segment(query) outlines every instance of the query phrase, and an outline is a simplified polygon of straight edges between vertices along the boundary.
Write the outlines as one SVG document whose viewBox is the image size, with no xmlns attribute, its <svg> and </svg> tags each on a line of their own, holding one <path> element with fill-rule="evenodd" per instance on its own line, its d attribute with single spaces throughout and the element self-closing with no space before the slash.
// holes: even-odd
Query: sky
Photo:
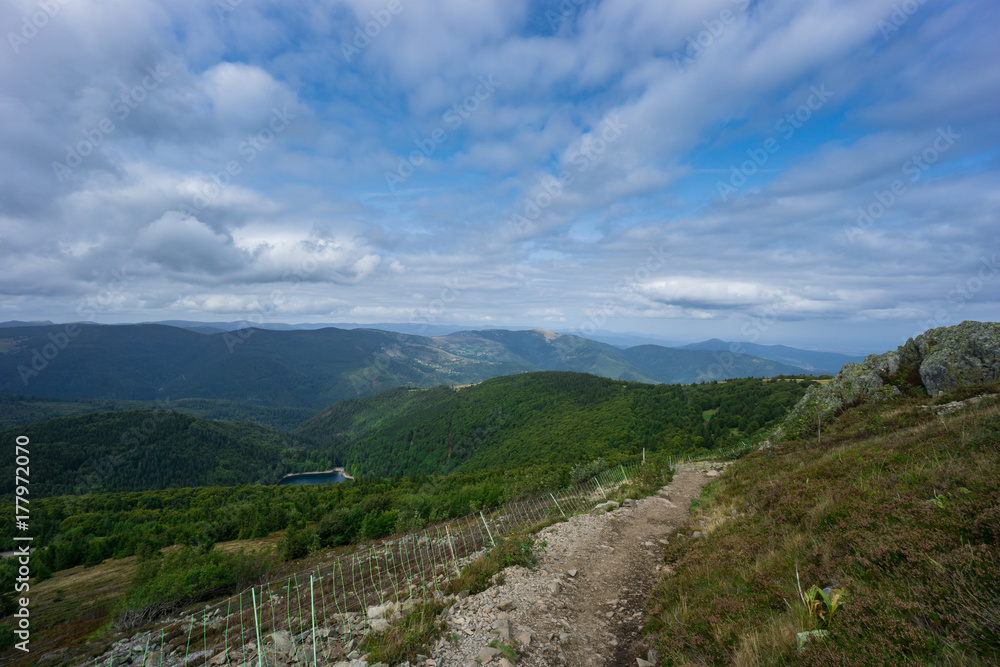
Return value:
<svg viewBox="0 0 1000 667">
<path fill-rule="evenodd" d="M 0 8 L 0 320 L 131 322 L 160 320 L 460 324 L 474 328 L 533 326 L 569 333 L 634 332 L 678 342 L 710 338 L 881 353 L 930 328 L 1000 315 L 1000 40 L 1000 4 L 992 0 L 303 0 L 290 3 L 248 0 L 7 0 Z"/>
</svg>

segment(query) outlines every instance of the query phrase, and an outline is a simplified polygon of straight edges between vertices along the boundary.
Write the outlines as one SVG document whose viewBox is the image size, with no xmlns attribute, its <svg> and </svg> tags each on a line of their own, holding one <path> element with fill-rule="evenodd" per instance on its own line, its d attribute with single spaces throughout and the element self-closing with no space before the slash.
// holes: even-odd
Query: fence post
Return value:
<svg viewBox="0 0 1000 667">
<path fill-rule="evenodd" d="M 480 511 L 480 516 L 490 538 L 491 542 L 494 547 L 496 544 L 489 527 L 485 519 L 484 515 L 482 511 Z"/>
<path fill-rule="evenodd" d="M 549 495 L 553 500 L 564 518 L 566 518 L 566 514 L 565 513 L 562 509 L 558 501 L 552 493 L 550 491 Z"/>
</svg>

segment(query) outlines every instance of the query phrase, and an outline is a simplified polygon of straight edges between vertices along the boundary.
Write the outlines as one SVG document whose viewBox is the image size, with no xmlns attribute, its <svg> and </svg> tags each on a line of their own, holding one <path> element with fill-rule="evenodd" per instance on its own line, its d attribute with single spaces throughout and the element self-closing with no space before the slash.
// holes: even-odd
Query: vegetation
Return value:
<svg viewBox="0 0 1000 667">
<path fill-rule="evenodd" d="M 291 527 L 291 535 L 286 534 L 282 553 L 289 559 L 304 556 L 303 545 L 333 547 L 419 528 L 429 523 L 464 515 L 475 509 L 502 504 L 505 499 L 569 484 L 569 465 L 506 470 L 494 470 L 437 477 L 414 476 L 392 480 L 362 479 L 354 482 L 326 485 L 247 486 L 172 489 L 157 491 L 64 496 L 31 500 L 31 518 L 37 566 L 55 572 L 79 565 L 95 565 L 108 558 L 124 558 L 150 549 L 157 550 L 176 544 L 200 545 L 231 540 L 260 538 Z M 0 528 L 7 549 L 13 548 L 14 525 L 12 521 Z M 14 508 L 8 503 L 0 507 L 12 516 Z"/>
<path fill-rule="evenodd" d="M 142 401 L 87 399 L 75 399 L 67 400 L 11 394 L 0 394 L 0 430 L 7 429 L 60 417 L 74 416 L 98 412 L 112 412 L 130 410 L 146 410 L 165 409 L 205 419 L 236 422 L 247 421 L 270 427 L 280 431 L 290 431 L 317 413 L 311 408 L 277 407 L 215 399 L 185 399 L 157 401 Z"/>
<path fill-rule="evenodd" d="M 640 456 L 643 449 L 677 454 L 704 453 L 733 445 L 778 421 L 803 394 L 812 381 L 770 382 L 750 379 L 686 386 L 631 383 L 583 374 L 553 371 L 495 378 L 467 388 L 395 389 L 367 398 L 337 403 L 304 424 L 295 434 L 346 463 L 350 471 L 389 477 L 411 471 L 436 474 L 506 466 L 573 463 L 619 455 Z M 704 411 L 715 411 L 705 420 Z"/>
<path fill-rule="evenodd" d="M 395 665 L 408 661 L 415 662 L 419 651 L 430 653 L 429 648 L 435 640 L 443 634 L 446 626 L 440 614 L 446 607 L 441 601 L 431 601 L 417 606 L 407 614 L 399 624 L 392 626 L 383 632 L 370 633 L 361 644 L 361 648 L 367 652 L 372 663 L 382 662 Z"/>
<path fill-rule="evenodd" d="M 450 581 L 447 591 L 454 594 L 464 591 L 474 595 L 485 590 L 495 583 L 502 583 L 502 572 L 506 567 L 520 566 L 532 569 L 537 564 L 538 552 L 546 547 L 545 541 L 538 543 L 528 534 L 503 537 L 488 551 L 461 570 L 460 576 Z"/>
<path fill-rule="evenodd" d="M 651 602 L 648 627 L 667 665 L 689 662 L 714 665 L 789 664 L 820 665 L 944 664 L 955 665 L 995 664 L 1000 657 L 1000 621 L 995 602 L 1000 589 L 1000 409 L 995 384 L 975 391 L 992 395 L 976 405 L 940 418 L 931 407 L 932 399 L 914 395 L 852 407 L 824 428 L 820 445 L 812 432 L 806 440 L 790 440 L 750 454 L 704 491 L 689 523 L 667 548 L 666 559 L 672 573 L 663 579 Z M 796 634 L 826 628 L 827 636 L 810 640 L 801 653 L 796 650 Z M 694 529 L 708 534 L 704 540 L 688 537 Z M 965 389 L 946 398 L 969 395 Z"/>
<path fill-rule="evenodd" d="M 256 483 L 275 484 L 283 474 L 328 468 L 334 462 L 330 455 L 310 449 L 301 440 L 258 424 L 214 422 L 167 410 L 131 410 L 60 418 L 0 432 L 0 442 L 13 442 L 17 436 L 27 436 L 31 442 L 31 499 L 54 495 L 153 490 L 197 486 L 225 486 Z M 13 456 L 0 463 L 0 493 L 12 494 L 15 482 Z"/>
<path fill-rule="evenodd" d="M 112 614 L 115 625 L 120 628 L 137 627 L 188 604 L 229 594 L 255 583 L 268 571 L 270 563 L 258 554 L 227 554 L 211 548 L 185 546 L 170 551 L 164 556 L 155 551 L 141 563 L 132 583 L 115 607 Z"/>
<path fill-rule="evenodd" d="M 365 396 L 396 386 L 430 387 L 445 384 L 463 384 L 526 371 L 557 370 L 588 372 L 634 381 L 655 382 L 698 382 L 720 353 L 649 346 L 624 350 L 582 338 L 537 331 L 494 331 L 464 332 L 433 338 L 366 329 L 344 330 L 335 328 L 283 331 L 252 329 L 207 335 L 175 327 L 149 324 L 108 326 L 76 325 L 67 334 L 65 326 L 12 327 L 3 329 L 0 339 L 0 394 L 27 393 L 51 398 L 154 401 L 177 397 L 227 400 L 244 405 L 320 409 L 340 400 Z M 767 376 L 801 371 L 794 367 L 745 355 L 735 355 L 717 377 Z M 39 350 L 55 348 L 58 339 L 60 351 L 50 362 Z"/>
</svg>

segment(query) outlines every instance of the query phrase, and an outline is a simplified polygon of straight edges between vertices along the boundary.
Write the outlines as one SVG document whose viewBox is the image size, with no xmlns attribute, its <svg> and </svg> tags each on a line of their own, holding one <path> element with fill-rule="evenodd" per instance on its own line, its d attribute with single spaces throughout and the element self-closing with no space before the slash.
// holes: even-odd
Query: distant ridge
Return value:
<svg viewBox="0 0 1000 667">
<path fill-rule="evenodd" d="M 831 352 L 813 351 L 781 345 L 766 345 L 747 342 L 729 342 L 714 338 L 703 342 L 686 345 L 681 349 L 694 350 L 729 351 L 737 350 L 746 354 L 803 368 L 816 374 L 837 374 L 846 363 L 861 363 L 865 357 Z"/>
<path fill-rule="evenodd" d="M 339 400 L 362 397 L 398 386 L 426 387 L 472 383 L 499 376 L 539 370 L 566 370 L 638 382 L 686 384 L 709 380 L 805 373 L 800 367 L 737 353 L 721 374 L 705 375 L 715 361 L 712 352 L 647 345 L 625 349 L 575 336 L 544 331 L 484 330 L 429 337 L 366 329 L 267 330 L 254 328 L 215 333 L 157 324 L 128 325 L 68 325 L 6 327 L 0 352 L 0 393 L 69 399 L 149 400 L 191 398 L 220 399 L 258 405 L 320 409 Z"/>
</svg>

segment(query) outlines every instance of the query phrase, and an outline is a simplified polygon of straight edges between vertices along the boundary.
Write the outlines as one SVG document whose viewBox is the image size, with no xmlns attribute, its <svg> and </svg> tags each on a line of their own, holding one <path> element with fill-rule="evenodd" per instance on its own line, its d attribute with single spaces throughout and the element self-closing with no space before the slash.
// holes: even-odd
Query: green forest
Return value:
<svg viewBox="0 0 1000 667">
<path fill-rule="evenodd" d="M 641 454 L 642 449 L 683 454 L 707 451 L 736 444 L 778 420 L 803 394 L 812 381 L 745 379 L 695 385 L 653 385 L 621 381 L 586 374 L 551 371 L 494 378 L 466 388 L 441 387 L 430 389 L 397 388 L 368 398 L 338 402 L 301 426 L 295 433 L 346 464 L 351 473 L 387 477 L 410 471 L 431 474 L 543 463 L 569 463 L 603 457 L 611 453 Z"/>
<path fill-rule="evenodd" d="M 9 442 L 21 434 L 31 439 L 31 518 L 39 574 L 152 551 L 173 544 L 203 546 L 226 540 L 258 538 L 290 527 L 300 544 L 296 550 L 335 546 L 417 528 L 529 493 L 570 484 L 574 465 L 594 460 L 596 468 L 637 460 L 643 452 L 679 455 L 723 447 L 750 437 L 778 420 L 812 381 L 808 379 L 740 380 L 689 386 L 645 385 L 568 372 L 540 372 L 497 378 L 466 388 L 394 389 L 368 398 L 335 404 L 291 435 L 251 422 L 212 421 L 168 410 L 129 410 L 58 418 L 1 432 Z M 357 481 L 320 486 L 276 486 L 279 477 L 290 472 L 323 469 L 344 463 Z M 5 469 L 3 493 L 10 500 L 13 469 Z M 11 526 L 0 535 L 10 545 Z"/>
<path fill-rule="evenodd" d="M 0 441 L 11 442 L 20 435 L 31 440 L 31 498 L 56 495 L 148 490 L 201 486 L 228 486 L 240 484 L 274 484 L 286 473 L 323 469 L 332 463 L 330 456 L 307 448 L 298 438 L 255 423 L 211 421 L 168 410 L 130 410 L 53 419 L 0 432 Z M 14 459 L 9 458 L 0 463 L 0 493 L 12 494 L 14 485 Z"/>
</svg>

